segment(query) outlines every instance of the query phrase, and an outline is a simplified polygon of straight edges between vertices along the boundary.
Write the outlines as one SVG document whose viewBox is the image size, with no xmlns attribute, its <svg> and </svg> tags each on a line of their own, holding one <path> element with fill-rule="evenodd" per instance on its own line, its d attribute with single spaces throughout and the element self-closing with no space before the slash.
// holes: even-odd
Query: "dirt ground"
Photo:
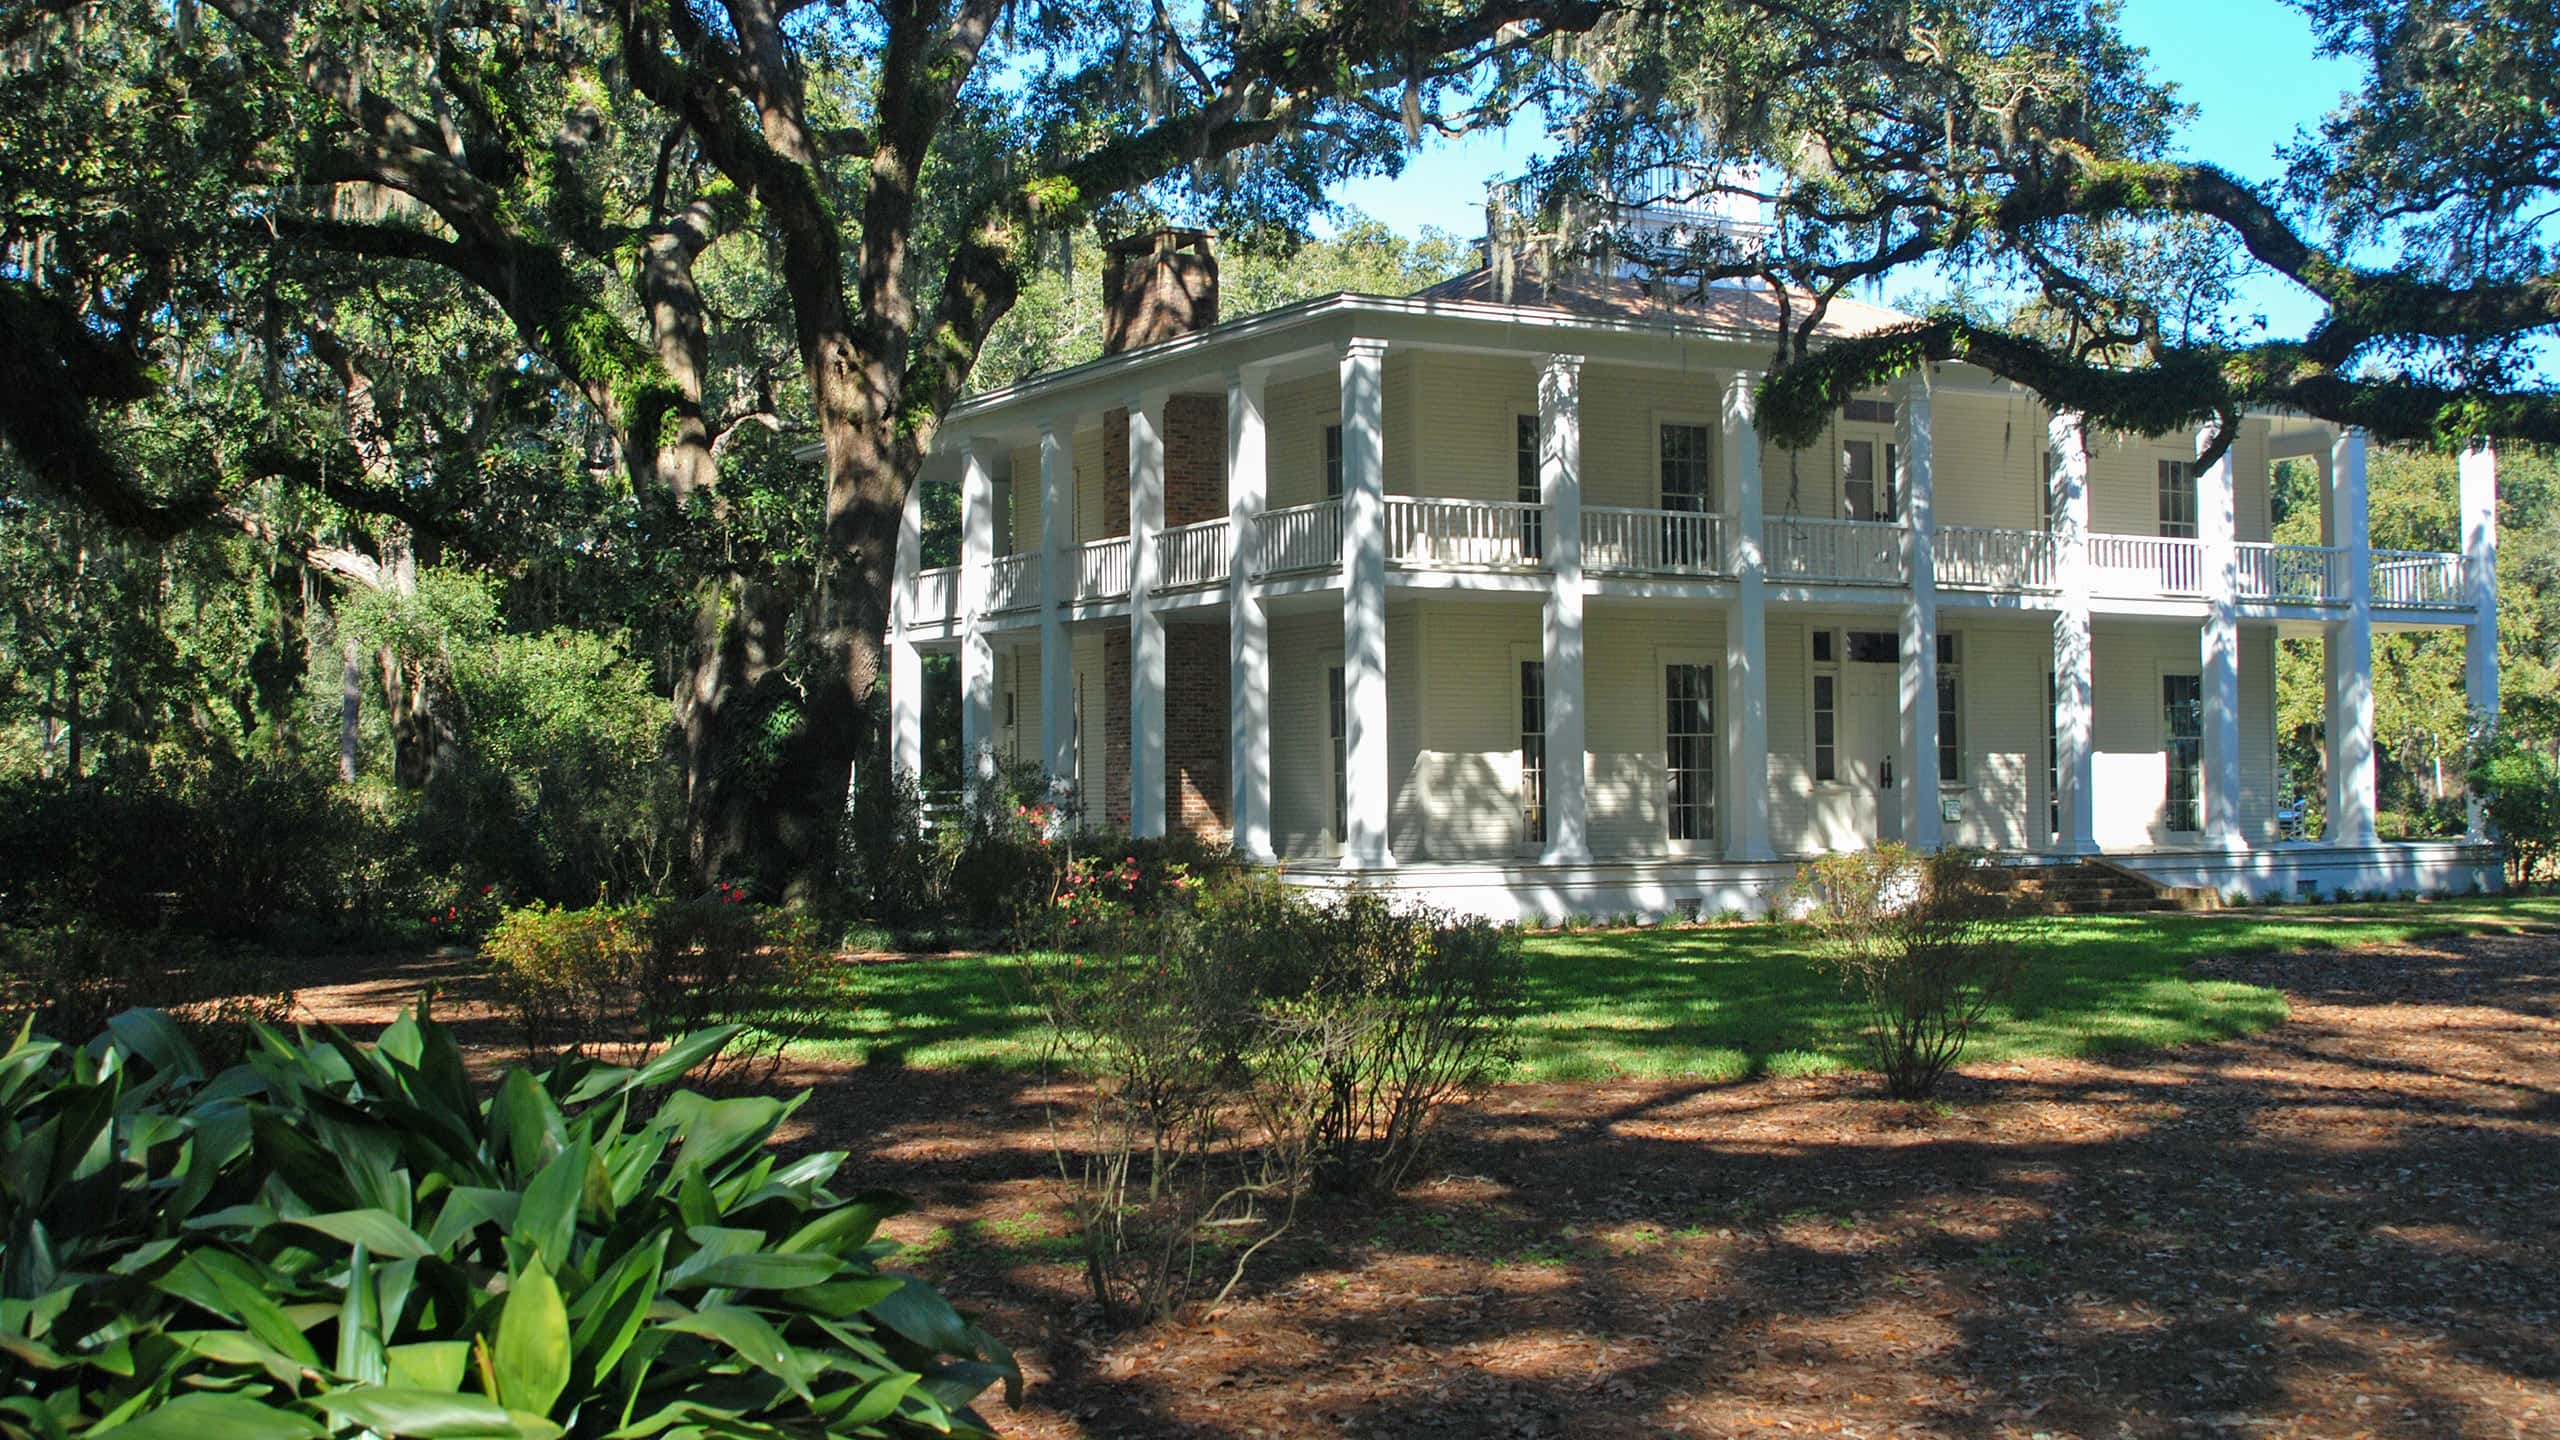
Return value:
<svg viewBox="0 0 2560 1440">
<path fill-rule="evenodd" d="M 890 1224 L 913 1264 L 1017 1347 L 1030 1385 L 1023 1409 L 987 1411 L 1006 1435 L 1264 1437 L 1830 1434 L 1861 1436 L 2560 1436 L 2560 942 L 2526 937 L 2228 961 L 2216 973 L 2284 989 L 2292 1020 L 2251 1040 L 2102 1062 L 2043 1061 L 1967 1069 L 1936 1107 L 1886 1105 L 1858 1078 L 1527 1085 L 1489 1094 L 1454 1120 L 1423 1184 L 1391 1205 L 1330 1210 L 1269 1251 L 1226 1308 L 1178 1328 L 1115 1334 L 1092 1323 L 1054 1186 L 1043 1090 L 1020 1078 L 815 1068 L 794 1142 L 852 1150 L 864 1179 L 908 1190 L 920 1208 Z M 450 960 L 389 967 L 304 993 L 313 1016 L 362 1023 L 454 968 Z"/>
</svg>

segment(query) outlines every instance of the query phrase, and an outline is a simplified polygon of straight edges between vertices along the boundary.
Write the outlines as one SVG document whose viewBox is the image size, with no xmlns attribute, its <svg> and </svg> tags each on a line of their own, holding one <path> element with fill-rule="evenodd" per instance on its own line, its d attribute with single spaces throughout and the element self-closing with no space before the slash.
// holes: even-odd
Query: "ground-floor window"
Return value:
<svg viewBox="0 0 2560 1440">
<path fill-rule="evenodd" d="M 1332 834 L 1338 844 L 1347 840 L 1347 718 L 1345 670 L 1339 666 L 1330 668 L 1328 675 L 1328 724 L 1330 747 L 1332 798 Z"/>
<path fill-rule="evenodd" d="M 1822 669 L 1814 674 L 1812 684 L 1813 766 L 1815 782 L 1835 782 L 1838 778 L 1837 751 L 1837 699 L 1838 676 L 1836 671 Z"/>
<path fill-rule="evenodd" d="M 2167 764 L 2165 828 L 2173 833 L 2193 833 L 2201 830 L 2201 760 L 2202 714 L 2200 675 L 2163 675 L 2164 742 Z"/>
<path fill-rule="evenodd" d="M 1712 668 L 1706 665 L 1675 663 L 1665 666 L 1666 722 L 1666 751 L 1668 782 L 1668 835 L 1671 840 L 1700 841 L 1714 838 L 1714 805 Z"/>
<path fill-rule="evenodd" d="M 1940 782 L 1946 785 L 1963 784 L 1963 739 L 1958 636 L 1942 633 L 1937 638 L 1936 684 L 1938 771 Z"/>
<path fill-rule="evenodd" d="M 1521 836 L 1525 844 L 1543 844 L 1547 838 L 1544 784 L 1546 749 L 1543 661 L 1525 660 L 1519 663 L 1519 695 Z"/>
<path fill-rule="evenodd" d="M 2058 677 L 2050 673 L 2047 677 L 2045 715 L 2047 721 L 2048 793 L 2048 829 L 2051 836 L 2058 841 L 2062 827 L 2059 787 L 2060 768 L 2059 759 L 2059 698 Z"/>
</svg>

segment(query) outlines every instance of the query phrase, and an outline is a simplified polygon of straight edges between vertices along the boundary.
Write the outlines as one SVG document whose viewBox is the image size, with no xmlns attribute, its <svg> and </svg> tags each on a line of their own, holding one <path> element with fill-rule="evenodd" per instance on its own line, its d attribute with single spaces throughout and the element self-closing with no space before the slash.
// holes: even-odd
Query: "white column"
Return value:
<svg viewBox="0 0 2560 1440">
<path fill-rule="evenodd" d="M 1389 826 L 1390 783 L 1386 670 L 1385 513 L 1383 486 L 1383 341 L 1355 338 L 1344 347 L 1340 360 L 1340 420 L 1342 425 L 1346 834 L 1341 864 L 1348 869 L 1392 867 Z"/>
<path fill-rule="evenodd" d="M 958 601 L 962 627 L 960 659 L 962 744 L 965 784 L 973 787 L 994 777 L 995 668 L 991 640 L 985 629 L 990 576 L 996 543 L 994 528 L 994 487 L 986 442 L 973 438 L 964 443 L 960 588 Z"/>
<path fill-rule="evenodd" d="M 2059 830 L 2055 848 L 2065 855 L 2095 855 L 2094 816 L 2093 638 L 2091 626 L 2091 587 L 2088 559 L 2089 512 L 2088 457 L 2082 416 L 2068 412 L 2054 414 L 2048 426 L 2048 445 L 2054 458 L 2055 542 L 2059 595 L 2054 627 L 2055 726 L 2058 749 Z"/>
<path fill-rule="evenodd" d="M 1932 418 L 1929 378 L 1924 368 L 1896 386 L 1896 492 L 1902 506 L 1902 544 L 1908 583 L 1900 627 L 1900 728 L 1902 744 L 1903 841 L 1917 850 L 1934 851 L 1944 843 L 1938 751 L 1937 653 L 1938 631 L 1934 588 Z"/>
<path fill-rule="evenodd" d="M 1042 525 L 1041 638 L 1041 753 L 1053 787 L 1061 792 L 1076 776 L 1073 655 L 1064 610 L 1072 594 L 1076 545 L 1072 437 L 1065 418 L 1043 420 L 1040 433 L 1040 486 Z"/>
<path fill-rule="evenodd" d="M 2497 528 L 2496 456 L 2493 446 L 2486 441 L 2475 443 L 2459 460 L 2459 481 L 2466 594 L 2472 617 L 2465 631 L 2465 692 L 2474 727 L 2483 731 L 2494 726 L 2499 712 L 2498 635 L 2496 560 Z M 2467 802 L 2468 830 L 2472 839 L 2488 839 L 2489 831 L 2484 806 L 2475 796 Z"/>
<path fill-rule="evenodd" d="M 2366 466 L 2366 437 L 2361 430 L 2349 429 L 2338 432 L 2331 450 L 2329 508 L 2334 543 L 2346 549 L 2350 600 L 2347 618 L 2329 627 L 2324 644 L 2329 680 L 2327 755 L 2330 785 L 2326 839 L 2335 844 L 2365 847 L 2377 843 L 2372 674 L 2371 561 Z"/>
<path fill-rule="evenodd" d="M 2233 460 L 2229 451 L 2197 475 L 2197 507 L 2202 579 L 2208 611 L 2200 632 L 2201 743 L 2203 844 L 2208 848 L 2231 850 L 2245 846 L 2237 815 L 2240 784 L 2238 667 L 2236 513 Z"/>
<path fill-rule="evenodd" d="M 921 481 L 910 484 L 902 511 L 893 577 L 890 649 L 891 768 L 916 782 L 921 783 L 923 747 L 922 731 L 923 711 L 921 654 L 909 635 L 917 607 L 921 546 Z"/>
<path fill-rule="evenodd" d="M 1542 364 L 1539 385 L 1541 532 L 1544 558 L 1552 572 L 1542 614 L 1547 845 L 1542 859 L 1552 864 L 1582 864 L 1591 861 L 1587 822 L 1584 579 L 1581 552 L 1579 382 L 1583 359 L 1576 355 L 1549 355 Z"/>
<path fill-rule="evenodd" d="M 1276 858 L 1271 845 L 1270 804 L 1271 765 L 1269 628 L 1261 577 L 1260 519 L 1268 500 L 1268 454 L 1265 407 L 1267 371 L 1257 365 L 1227 372 L 1231 725 L 1230 730 L 1230 814 L 1236 848 L 1249 861 L 1268 864 Z"/>
<path fill-rule="evenodd" d="M 1758 862 L 1776 858 L 1770 837 L 1764 516 L 1760 439 L 1756 430 L 1754 391 L 1758 375 L 1740 370 L 1731 376 L 1722 398 L 1719 470 L 1731 495 L 1736 602 L 1727 617 L 1724 712 L 1716 718 L 1725 736 L 1724 854 L 1729 861 Z"/>
<path fill-rule="evenodd" d="M 1129 425 L 1130 653 L 1130 828 L 1135 837 L 1161 837 L 1166 829 L 1165 712 L 1165 640 L 1163 619 L 1154 606 L 1153 595 L 1158 583 L 1156 537 L 1163 527 L 1165 474 L 1163 423 L 1168 396 L 1162 391 L 1150 391 L 1128 406 Z"/>
</svg>

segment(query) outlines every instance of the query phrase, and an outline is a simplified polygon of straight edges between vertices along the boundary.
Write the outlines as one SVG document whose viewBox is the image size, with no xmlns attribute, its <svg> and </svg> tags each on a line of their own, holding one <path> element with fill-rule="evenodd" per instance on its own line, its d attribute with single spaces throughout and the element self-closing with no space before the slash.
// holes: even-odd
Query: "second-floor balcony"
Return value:
<svg viewBox="0 0 2560 1440">
<path fill-rule="evenodd" d="M 1556 550 L 1552 511 L 1539 503 L 1386 496 L 1384 551 L 1392 572 L 1547 573 Z M 1580 511 L 1583 570 L 1600 583 L 1616 579 L 1729 579 L 1737 573 L 1734 518 L 1720 512 L 1588 505 Z M 1904 525 L 1772 514 L 1763 522 L 1764 573 L 1772 584 L 1893 588 L 1909 583 Z M 1942 525 L 1930 535 L 1936 585 L 1948 591 L 2049 597 L 2062 589 L 2062 556 L 2056 536 L 2037 529 Z M 2097 533 L 2086 539 L 2087 593 L 2099 601 L 2201 601 L 2210 593 L 2206 546 L 2195 538 Z M 2245 605 L 2341 609 L 2353 600 L 2352 556 L 2346 548 L 2242 542 L 2233 547 L 2234 599 Z M 1258 573 L 1268 581 L 1339 576 L 1345 519 L 1341 500 L 1270 509 L 1257 522 Z M 2371 551 L 2370 595 L 2376 610 L 2459 611 L 2467 606 L 2464 561 L 2458 553 Z M 1223 518 L 1163 529 L 1154 538 L 1153 587 L 1157 593 L 1196 592 L 1223 585 L 1230 578 L 1230 523 Z M 1132 541 L 1124 535 L 1084 542 L 1069 553 L 1071 573 L 1059 590 L 1068 604 L 1124 601 L 1134 580 Z M 1037 612 L 1044 589 L 1038 555 L 1019 552 L 991 561 L 984 610 L 991 616 Z M 917 572 L 914 621 L 950 624 L 961 617 L 963 598 L 959 567 L 938 567 Z"/>
</svg>

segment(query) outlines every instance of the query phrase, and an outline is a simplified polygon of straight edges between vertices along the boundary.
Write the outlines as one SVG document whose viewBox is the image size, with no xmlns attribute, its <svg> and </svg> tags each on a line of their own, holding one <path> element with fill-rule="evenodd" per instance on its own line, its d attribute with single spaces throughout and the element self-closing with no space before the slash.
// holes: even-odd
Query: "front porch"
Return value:
<svg viewBox="0 0 2560 1440">
<path fill-rule="evenodd" d="M 1286 882 L 1311 889 L 1363 887 L 1498 921 L 1553 925 L 1567 917 L 1640 917 L 1650 922 L 1767 915 L 1808 856 L 1764 862 L 1671 858 L 1582 864 L 1415 862 L 1388 869 L 1348 869 L 1331 860 L 1287 862 L 1277 871 Z M 2362 846 L 2291 842 L 2236 852 L 2189 848 L 2157 848 L 2106 854 L 2105 862 L 2169 890 L 2193 889 L 2257 904 L 2349 897 L 2453 896 L 2496 893 L 2504 886 L 2503 860 L 2494 844 L 2447 839 Z M 2024 870 L 2077 864 L 2071 857 L 2029 852 L 1997 857 Z"/>
</svg>

